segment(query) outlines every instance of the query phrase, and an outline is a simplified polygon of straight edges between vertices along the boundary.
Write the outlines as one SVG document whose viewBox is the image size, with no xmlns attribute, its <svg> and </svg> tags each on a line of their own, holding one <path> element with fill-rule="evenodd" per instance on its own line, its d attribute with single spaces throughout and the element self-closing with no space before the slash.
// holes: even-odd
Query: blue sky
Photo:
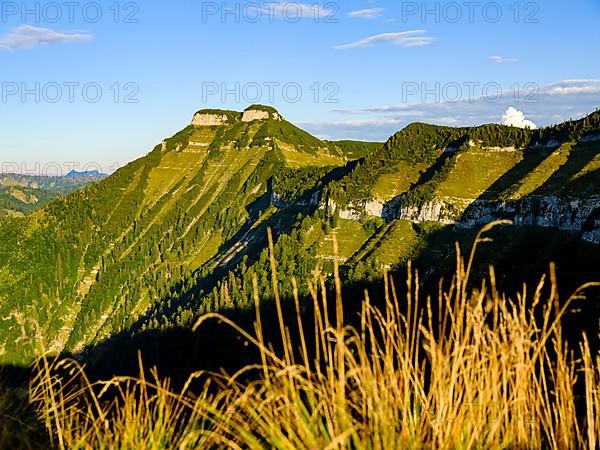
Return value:
<svg viewBox="0 0 600 450">
<path fill-rule="evenodd" d="M 596 0 L 550 1 L 412 2 L 361 0 L 338 2 L 205 2 L 197 1 L 118 3 L 112 1 L 93 4 L 83 1 L 72 6 L 61 2 L 0 2 L 0 119 L 3 140 L 0 149 L 1 171 L 40 172 L 98 167 L 107 172 L 144 154 L 163 139 L 187 125 L 196 109 L 219 108 L 242 110 L 253 102 L 273 104 L 286 118 L 322 138 L 383 140 L 410 122 L 421 121 L 452 125 L 470 125 L 497 122 L 543 126 L 593 111 L 600 106 L 600 61 L 597 48 L 600 41 L 600 3 Z"/>
</svg>

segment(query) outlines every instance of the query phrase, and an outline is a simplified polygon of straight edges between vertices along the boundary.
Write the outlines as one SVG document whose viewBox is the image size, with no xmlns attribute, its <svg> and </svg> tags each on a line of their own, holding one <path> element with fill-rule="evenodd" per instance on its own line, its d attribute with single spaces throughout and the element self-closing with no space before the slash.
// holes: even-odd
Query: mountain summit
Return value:
<svg viewBox="0 0 600 450">
<path fill-rule="evenodd" d="M 271 107 L 260 105 L 252 105 L 241 113 L 227 110 L 209 109 L 204 109 L 197 112 L 192 121 L 192 125 L 197 126 L 219 126 L 227 124 L 233 124 L 238 121 L 247 122 L 252 122 L 257 120 L 262 121 L 266 120 L 283 121 L 282 117 L 276 109 Z"/>
</svg>

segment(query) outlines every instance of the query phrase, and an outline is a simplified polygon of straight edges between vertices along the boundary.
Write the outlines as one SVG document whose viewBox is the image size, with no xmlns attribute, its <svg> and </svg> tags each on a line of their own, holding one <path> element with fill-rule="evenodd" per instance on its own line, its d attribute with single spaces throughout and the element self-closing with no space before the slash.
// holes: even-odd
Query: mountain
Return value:
<svg viewBox="0 0 600 450">
<path fill-rule="evenodd" d="M 190 125 L 158 145 L 146 156 L 127 165 L 108 178 L 52 202 L 30 216 L 7 220 L 0 225 L 0 296 L 0 361 L 21 365 L 45 351 L 89 355 L 96 345 L 113 342 L 123 343 L 153 330 L 188 329 L 198 316 L 209 311 L 243 311 L 253 307 L 252 286 L 255 278 L 265 303 L 273 298 L 267 236 L 269 227 L 273 232 L 282 296 L 292 296 L 291 277 L 297 278 L 300 297 L 308 293 L 305 280 L 314 277 L 314 271 L 331 275 L 334 255 L 333 232 L 336 232 L 342 274 L 356 297 L 380 276 L 382 266 L 401 272 L 408 258 L 439 271 L 424 273 L 424 277 L 438 276 L 453 259 L 454 241 L 471 242 L 478 224 L 497 218 L 512 218 L 516 225 L 499 230 L 496 251 L 483 256 L 482 268 L 493 262 L 501 267 L 510 259 L 533 278 L 542 274 L 553 259 L 565 270 L 566 287 L 599 275 L 598 170 L 600 166 L 600 114 L 535 131 L 495 125 L 467 128 L 453 128 L 411 124 L 384 143 L 322 141 L 288 122 L 273 108 L 255 105 L 240 113 L 215 109 L 197 111 Z M 180 343 L 166 352 L 173 358 L 183 349 Z M 522 249 L 535 241 L 527 259 Z M 107 352 L 116 359 L 119 352 Z"/>
<path fill-rule="evenodd" d="M 267 226 L 286 232 L 298 214 L 309 212 L 310 206 L 279 209 L 273 205 L 275 188 L 282 201 L 305 198 L 308 206 L 313 192 L 322 181 L 344 175 L 353 164 L 353 159 L 375 148 L 377 144 L 322 142 L 266 109 L 254 107 L 241 114 L 228 111 L 204 110 L 194 115 L 192 124 L 155 147 L 148 155 L 124 167 L 107 179 L 52 203 L 28 218 L 11 220 L 0 227 L 0 241 L 7 250 L 0 255 L 0 312 L 6 320 L 2 326 L 0 353 L 9 361 L 23 361 L 38 353 L 41 347 L 53 351 L 80 351 L 88 344 L 126 328 L 179 284 L 201 271 L 226 270 L 246 253 L 264 248 Z M 25 317 L 40 324 L 39 339 L 27 340 L 22 334 L 23 329 L 30 335 L 31 323 L 22 323 Z"/>
<path fill-rule="evenodd" d="M 0 174 L 0 218 L 11 216 L 22 216 L 42 207 L 59 197 L 70 193 L 101 180 L 107 176 L 96 171 L 88 172 L 72 172 L 65 176 L 56 177 L 50 176 L 33 176 L 17 174 Z"/>
<path fill-rule="evenodd" d="M 470 227 L 500 219 L 509 219 L 517 224 L 546 226 L 582 233 L 582 238 L 600 244 L 600 232 L 597 222 L 600 211 L 600 192 L 597 185 L 600 162 L 598 151 L 600 144 L 600 113 L 597 112 L 583 119 L 539 130 L 519 129 L 495 125 L 490 125 L 474 128 L 451 128 L 414 124 L 399 132 L 388 141 L 379 154 L 368 156 L 350 176 L 330 188 L 331 208 L 341 207 L 340 216 L 378 215 L 387 219 L 404 219 L 416 222 L 432 221 Z"/>
<path fill-rule="evenodd" d="M 65 177 L 65 178 L 70 179 L 93 178 L 103 178 L 107 176 L 106 174 L 101 174 L 98 170 L 86 171 L 79 171 L 71 170 Z"/>
</svg>

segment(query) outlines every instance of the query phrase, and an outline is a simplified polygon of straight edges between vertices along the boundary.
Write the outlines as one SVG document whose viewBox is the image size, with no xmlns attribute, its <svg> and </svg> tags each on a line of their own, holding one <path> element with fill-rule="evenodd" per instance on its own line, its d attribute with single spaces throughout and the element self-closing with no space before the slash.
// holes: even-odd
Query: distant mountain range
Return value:
<svg viewBox="0 0 600 450">
<path fill-rule="evenodd" d="M 479 225 L 497 219 L 510 219 L 515 225 L 501 228 L 480 263 L 482 273 L 491 262 L 501 269 L 517 270 L 534 280 L 555 260 L 565 276 L 567 288 L 600 275 L 600 113 L 539 130 L 493 125 L 464 128 L 441 127 L 417 123 L 404 128 L 384 143 L 320 140 L 290 123 L 272 108 L 256 105 L 243 112 L 204 109 L 194 115 L 191 125 L 157 145 L 150 153 L 82 190 L 76 181 L 103 178 L 99 173 L 71 174 L 55 183 L 74 192 L 44 206 L 28 217 L 3 221 L 0 231 L 0 303 L 0 361 L 24 364 L 43 351 L 89 355 L 97 345 L 127 341 L 155 330 L 188 329 L 198 316 L 208 311 L 243 311 L 253 306 L 252 281 L 255 275 L 264 302 L 272 298 L 266 229 L 273 229 L 282 296 L 291 295 L 291 277 L 298 279 L 300 296 L 308 293 L 305 281 L 318 273 L 330 274 L 333 269 L 335 231 L 343 277 L 357 297 L 380 277 L 383 268 L 401 272 L 409 259 L 428 270 L 421 278 L 441 277 L 454 263 L 454 241 L 469 245 Z M 50 180 L 27 180 L 27 185 L 2 185 L 24 192 L 19 201 L 29 205 L 31 189 L 46 189 Z M 179 357 L 181 349 L 165 347 L 163 357 Z"/>
<path fill-rule="evenodd" d="M 78 189 L 101 180 L 108 176 L 97 171 L 80 172 L 72 171 L 65 176 L 58 177 L 48 176 L 33 176 L 17 174 L 0 174 L 0 217 L 21 216 L 28 214 L 40 208 L 61 196 L 66 195 Z"/>
<path fill-rule="evenodd" d="M 73 170 L 68 173 L 65 177 L 65 178 L 70 179 L 75 179 L 88 178 L 99 179 L 104 178 L 108 175 L 98 172 L 100 171 L 95 170 L 91 171 L 77 171 Z"/>
</svg>

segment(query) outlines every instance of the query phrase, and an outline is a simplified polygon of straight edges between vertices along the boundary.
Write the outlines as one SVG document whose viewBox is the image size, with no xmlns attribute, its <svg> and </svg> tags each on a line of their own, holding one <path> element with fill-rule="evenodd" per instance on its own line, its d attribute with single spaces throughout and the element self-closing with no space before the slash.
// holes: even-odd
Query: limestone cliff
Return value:
<svg viewBox="0 0 600 450">
<path fill-rule="evenodd" d="M 228 123 L 228 116 L 225 114 L 214 113 L 204 112 L 200 111 L 193 116 L 192 125 L 199 126 L 220 126 Z"/>
</svg>

